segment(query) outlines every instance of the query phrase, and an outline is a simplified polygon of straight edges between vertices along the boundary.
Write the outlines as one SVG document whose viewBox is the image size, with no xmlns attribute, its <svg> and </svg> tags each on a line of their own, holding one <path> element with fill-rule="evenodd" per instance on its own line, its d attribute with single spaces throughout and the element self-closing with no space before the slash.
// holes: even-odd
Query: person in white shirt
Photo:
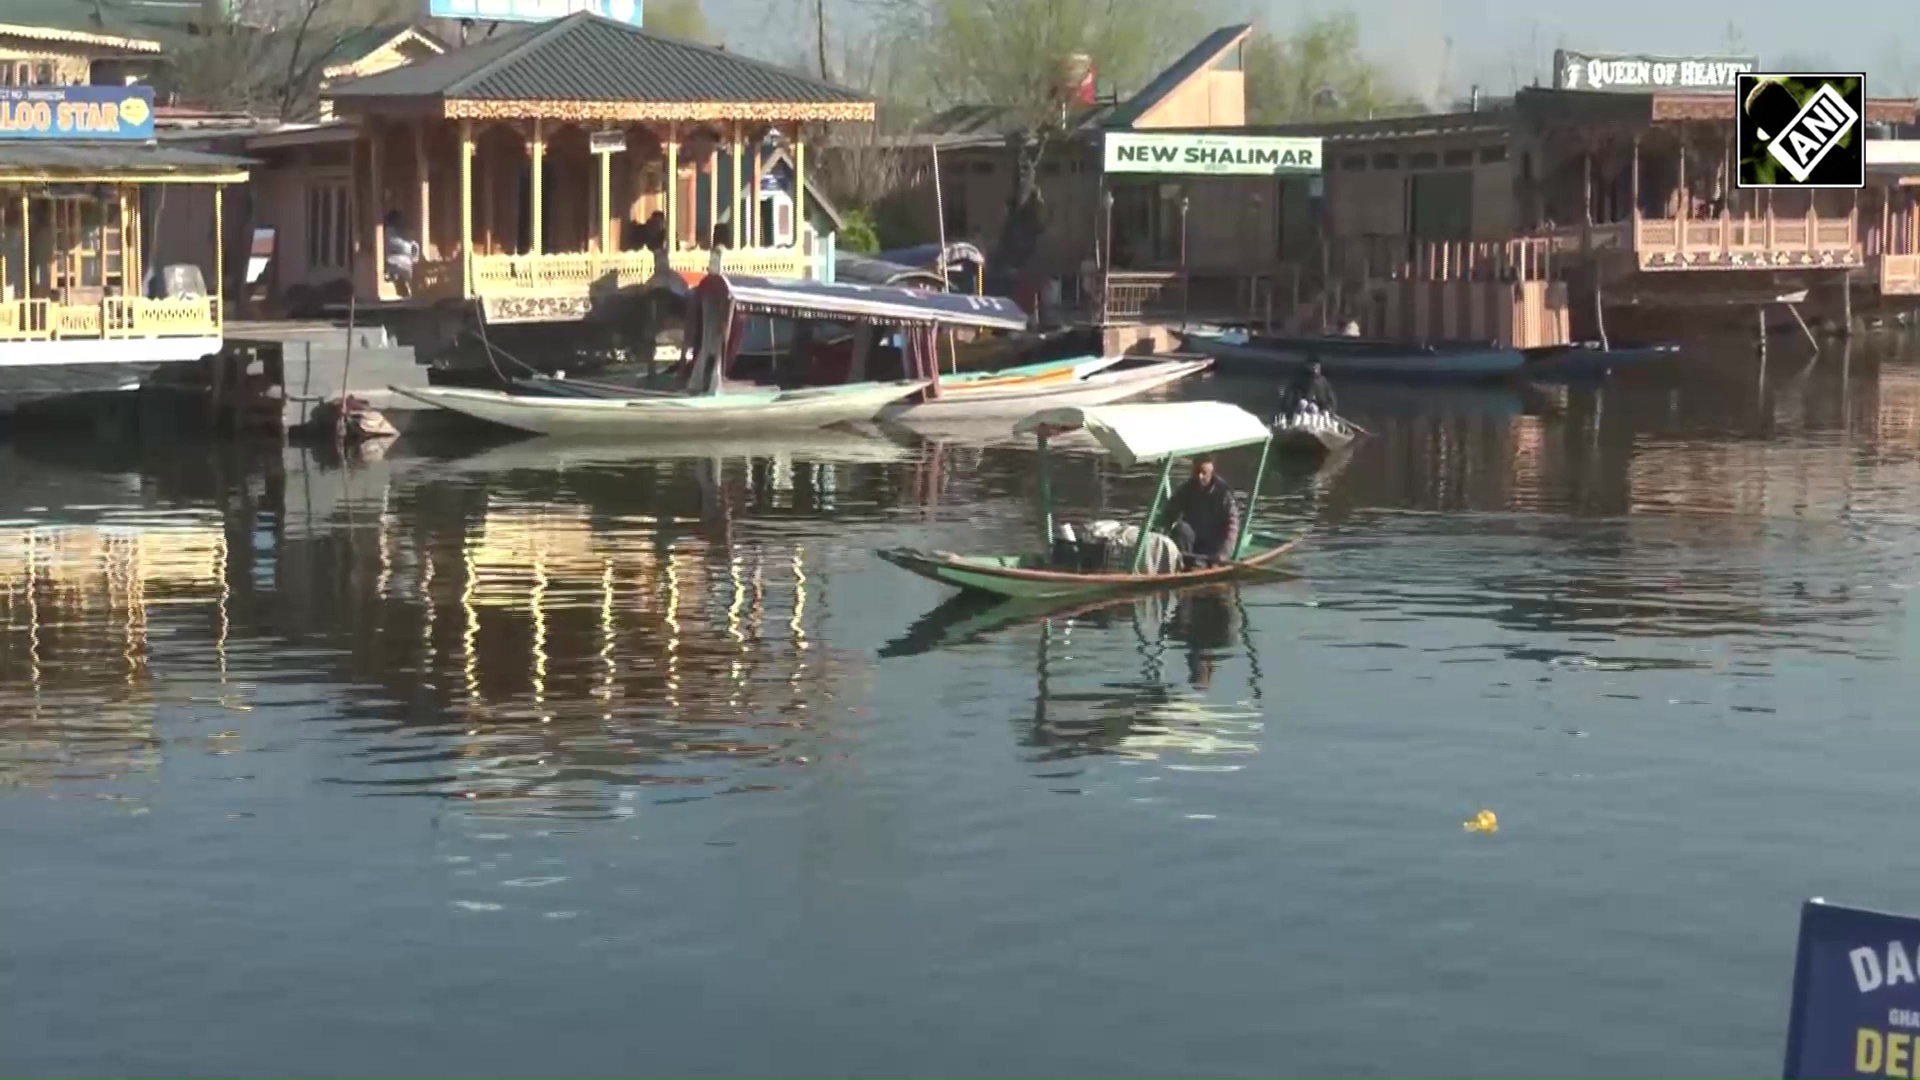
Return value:
<svg viewBox="0 0 1920 1080">
<path fill-rule="evenodd" d="M 402 216 L 398 210 L 391 210 L 385 216 L 384 268 L 387 278 L 395 284 L 401 296 L 410 296 L 415 264 L 421 255 L 420 245 L 404 233 Z"/>
</svg>

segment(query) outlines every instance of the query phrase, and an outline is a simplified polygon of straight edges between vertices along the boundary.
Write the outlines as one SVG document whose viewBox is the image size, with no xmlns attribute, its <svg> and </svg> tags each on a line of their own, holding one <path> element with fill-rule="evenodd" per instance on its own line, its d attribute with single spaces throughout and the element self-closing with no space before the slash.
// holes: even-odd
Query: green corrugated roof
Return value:
<svg viewBox="0 0 1920 1080">
<path fill-rule="evenodd" d="M 185 36 L 188 24 L 197 18 L 199 5 L 176 3 L 144 3 L 135 0 L 5 0 L 0 5 L 0 24 L 40 27 L 61 31 L 107 35 L 155 42 L 164 47 L 178 44 Z"/>
<path fill-rule="evenodd" d="M 659 35 L 627 24 L 583 12 L 501 35 L 439 56 L 337 85 L 327 95 L 339 99 L 382 97 L 438 97 L 467 100 L 809 103 L 865 102 L 871 100 L 851 90 L 743 56 Z"/>
</svg>

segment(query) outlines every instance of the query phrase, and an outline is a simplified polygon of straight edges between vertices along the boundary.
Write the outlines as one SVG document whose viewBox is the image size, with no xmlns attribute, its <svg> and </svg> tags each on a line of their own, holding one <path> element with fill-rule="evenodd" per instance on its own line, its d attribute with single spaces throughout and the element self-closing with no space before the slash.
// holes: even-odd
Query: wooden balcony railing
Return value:
<svg viewBox="0 0 1920 1080">
<path fill-rule="evenodd" d="M 1372 236 L 1341 238 L 1333 253 L 1335 276 L 1353 281 L 1374 280 L 1538 280 L 1550 277 L 1556 250 L 1562 250 L 1555 235 L 1496 241 L 1425 241 L 1402 236 Z"/>
<path fill-rule="evenodd" d="M 1883 296 L 1920 294 L 1920 254 L 1891 254 L 1878 256 L 1877 278 L 1879 290 Z"/>
<path fill-rule="evenodd" d="M 124 339 L 215 336 L 221 332 L 219 301 L 212 297 L 152 299 L 137 297 L 109 297 L 96 304 L 60 304 L 44 298 L 0 302 L 0 341 Z"/>
<path fill-rule="evenodd" d="M 595 285 L 611 281 L 617 288 L 644 282 L 654 274 L 654 257 L 650 252 L 574 253 L 476 255 L 472 260 L 472 281 L 463 283 L 461 261 L 457 258 L 416 263 L 413 294 L 426 298 L 484 297 L 489 298 L 568 296 L 584 295 Z M 802 277 L 811 266 L 811 256 L 799 247 L 726 251 L 722 264 L 728 272 L 774 277 Z M 671 253 L 670 266 L 683 275 L 705 274 L 710 262 L 710 252 L 692 249 Z"/>
</svg>

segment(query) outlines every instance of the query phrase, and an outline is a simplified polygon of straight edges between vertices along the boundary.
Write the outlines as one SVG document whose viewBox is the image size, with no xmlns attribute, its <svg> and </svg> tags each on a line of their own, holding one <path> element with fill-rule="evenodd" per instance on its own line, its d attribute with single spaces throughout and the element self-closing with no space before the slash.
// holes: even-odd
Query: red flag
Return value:
<svg viewBox="0 0 1920 1080">
<path fill-rule="evenodd" d="M 1076 93 L 1076 99 L 1078 103 L 1087 106 L 1092 106 L 1095 102 L 1096 78 L 1095 69 L 1090 62 L 1086 73 Z"/>
</svg>

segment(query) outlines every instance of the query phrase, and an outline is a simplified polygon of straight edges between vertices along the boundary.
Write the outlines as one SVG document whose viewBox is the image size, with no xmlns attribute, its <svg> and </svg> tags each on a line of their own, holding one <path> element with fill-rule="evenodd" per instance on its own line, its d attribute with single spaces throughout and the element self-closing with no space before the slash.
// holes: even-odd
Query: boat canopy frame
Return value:
<svg viewBox="0 0 1920 1080">
<path fill-rule="evenodd" d="M 1241 559 L 1250 541 L 1261 489 L 1271 456 L 1272 434 L 1270 426 L 1253 414 L 1229 402 L 1194 402 L 1051 408 L 1031 414 L 1014 424 L 1015 435 L 1034 435 L 1039 455 L 1039 481 L 1042 510 L 1043 550 L 1053 542 L 1054 526 L 1050 441 L 1055 436 L 1084 430 L 1125 467 L 1161 463 L 1155 492 L 1141 525 L 1131 561 L 1132 573 L 1140 572 L 1155 522 L 1171 492 L 1171 472 L 1176 460 L 1252 445 L 1261 445 L 1261 454 L 1231 558 Z M 1181 432 L 1205 432 L 1190 437 Z"/>
<path fill-rule="evenodd" d="M 746 275 L 707 274 L 694 289 L 688 311 L 688 341 L 695 362 L 687 384 L 694 394 L 718 395 L 742 345 L 746 316 L 844 323 L 866 328 L 898 327 L 906 339 L 905 373 L 909 380 L 923 381 L 929 396 L 940 395 L 938 332 L 942 329 L 962 328 L 1024 332 L 1029 326 L 1028 314 L 1012 299 L 890 286 L 775 279 Z M 854 381 L 864 381 L 864 362 L 857 358 Z M 871 329 L 864 343 L 871 345 Z"/>
</svg>

